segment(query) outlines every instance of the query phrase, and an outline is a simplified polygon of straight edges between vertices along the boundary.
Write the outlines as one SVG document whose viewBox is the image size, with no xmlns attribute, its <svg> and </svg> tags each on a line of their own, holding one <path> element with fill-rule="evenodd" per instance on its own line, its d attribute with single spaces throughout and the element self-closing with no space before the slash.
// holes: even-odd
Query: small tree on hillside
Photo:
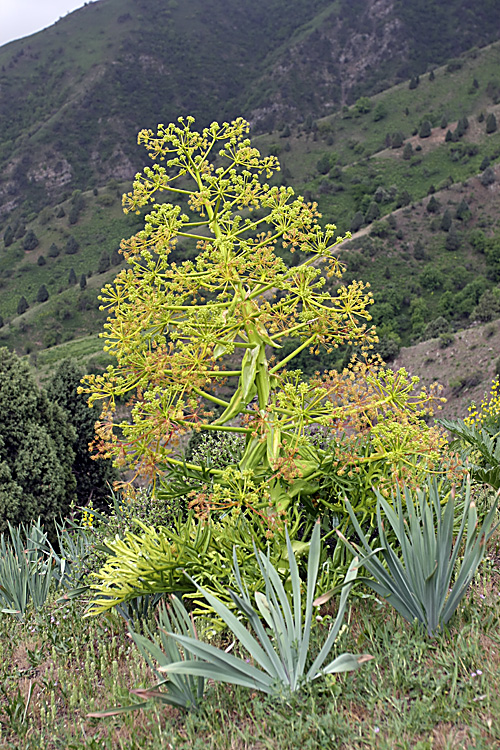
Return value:
<svg viewBox="0 0 500 750">
<path fill-rule="evenodd" d="M 21 315 L 25 313 L 29 307 L 28 303 L 25 297 L 21 296 L 18 303 L 17 308 L 17 315 Z"/>
<path fill-rule="evenodd" d="M 497 121 L 495 116 L 494 113 L 489 113 L 486 119 L 486 133 L 489 134 L 496 132 L 497 128 Z"/>
<path fill-rule="evenodd" d="M 452 224 L 452 218 L 449 209 L 446 209 L 442 217 L 440 226 L 443 231 L 448 232 Z"/>
<path fill-rule="evenodd" d="M 403 152 L 403 159 L 408 160 L 410 160 L 413 154 L 413 149 L 412 145 L 409 141 L 405 146 Z"/>
<path fill-rule="evenodd" d="M 424 138 L 430 137 L 432 132 L 432 125 L 430 121 L 428 120 L 424 120 L 421 125 L 419 131 L 419 137 L 423 139 Z"/>
<path fill-rule="evenodd" d="M 45 285 L 41 285 L 38 290 L 37 294 L 36 299 L 37 302 L 42 303 L 48 300 L 49 298 L 49 294 L 47 289 Z"/>
<path fill-rule="evenodd" d="M 13 243 L 14 239 L 14 232 L 11 226 L 9 225 L 8 225 L 4 233 L 3 240 L 4 238 L 4 243 L 5 247 L 8 247 Z"/>
<path fill-rule="evenodd" d="M 71 235 L 70 235 L 67 240 L 65 249 L 65 253 L 70 255 L 75 254 L 78 252 L 79 248 L 79 244 L 75 238 Z"/>
<path fill-rule="evenodd" d="M 39 241 L 36 235 L 33 230 L 29 230 L 26 234 L 23 241 L 23 247 L 25 251 L 31 251 L 35 249 L 39 245 Z"/>
<path fill-rule="evenodd" d="M 440 208 L 440 204 L 438 200 L 436 199 L 434 195 L 431 195 L 431 196 L 427 204 L 426 209 L 429 213 L 435 213 L 439 212 Z"/>
<path fill-rule="evenodd" d="M 446 237 L 445 246 L 447 250 L 451 251 L 455 251 L 459 249 L 461 244 L 461 239 L 459 234 L 456 228 L 454 223 L 452 223 Z"/>
</svg>

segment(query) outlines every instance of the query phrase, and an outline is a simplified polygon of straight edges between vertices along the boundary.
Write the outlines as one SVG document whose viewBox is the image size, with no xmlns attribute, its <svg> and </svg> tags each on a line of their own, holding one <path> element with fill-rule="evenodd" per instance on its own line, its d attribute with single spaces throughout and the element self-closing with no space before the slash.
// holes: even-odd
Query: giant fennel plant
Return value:
<svg viewBox="0 0 500 750">
<path fill-rule="evenodd" d="M 243 119 L 194 131 L 192 117 L 167 126 L 159 125 L 156 133 L 146 129 L 138 135 L 154 165 L 136 176 L 132 192 L 124 196 L 124 210 L 139 212 L 148 205 L 144 228 L 120 246 L 129 266 L 101 291 L 102 308 L 108 311 L 105 348 L 117 361 L 102 375 L 89 375 L 85 387 L 91 402 L 104 401 L 95 444 L 96 452 L 155 477 L 164 469 L 200 472 L 204 467 L 183 463 L 177 450 L 182 436 L 193 430 L 241 433 L 246 442 L 239 462 L 223 469 L 212 467 L 210 491 L 195 492 L 190 504 L 202 515 L 219 510 L 251 508 L 272 527 L 295 498 L 310 496 L 321 502 L 318 490 L 326 452 L 311 436 L 311 426 L 352 435 L 371 434 L 374 449 L 358 463 L 355 450 L 339 452 L 338 472 L 351 476 L 365 463 L 387 458 L 396 471 L 437 460 L 443 439 L 435 429 L 426 427 L 419 418 L 430 396 L 413 392 L 415 382 L 402 370 L 395 374 L 370 361 L 367 354 L 377 338 L 368 313 L 373 298 L 361 282 L 341 285 L 342 266 L 335 251 L 340 241 L 333 223 L 320 227 L 317 207 L 285 187 L 271 187 L 266 182 L 280 166 L 274 156 L 262 157 L 247 138 L 249 126 Z M 292 369 L 294 357 L 304 350 L 332 349 L 354 343 L 366 356 L 342 373 L 332 371 L 306 381 L 300 372 Z M 176 262 L 180 242 L 197 246 L 195 257 Z M 301 256 L 295 266 L 287 267 L 279 254 L 282 247 Z M 129 399 L 130 418 L 117 418 L 117 399 Z M 283 340 L 294 340 L 296 348 L 280 359 Z"/>
</svg>

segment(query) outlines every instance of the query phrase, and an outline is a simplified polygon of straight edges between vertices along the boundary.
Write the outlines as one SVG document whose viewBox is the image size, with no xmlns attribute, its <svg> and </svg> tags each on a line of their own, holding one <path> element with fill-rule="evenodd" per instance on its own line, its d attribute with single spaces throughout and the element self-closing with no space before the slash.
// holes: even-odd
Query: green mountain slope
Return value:
<svg viewBox="0 0 500 750">
<path fill-rule="evenodd" d="M 499 128 L 487 132 L 487 123 L 494 114 L 500 124 L 500 43 L 472 50 L 424 74 L 316 120 L 309 112 L 301 124 L 283 122 L 281 129 L 253 137 L 261 152 L 277 154 L 282 164 L 281 180 L 318 203 L 326 220 L 336 222 L 340 231 L 357 230 L 342 251 L 347 267 L 346 280 L 359 277 L 371 283 L 375 298 L 374 317 L 381 333 L 383 356 L 392 356 L 399 347 L 441 331 L 445 333 L 500 314 L 495 295 L 500 276 L 500 233 L 497 225 L 500 143 Z M 143 11 L 154 6 L 152 2 L 101 0 L 67 17 L 46 32 L 23 41 L 25 51 L 5 74 L 29 91 L 29 76 L 57 75 L 71 93 L 60 108 L 57 89 L 47 84 L 46 99 L 29 108 L 20 95 L 17 110 L 24 135 L 17 137 L 9 153 L 5 140 L 2 153 L 11 159 L 0 179 L 5 205 L 0 221 L 0 340 L 11 348 L 34 354 L 102 330 L 103 314 L 97 310 L 99 288 L 114 275 L 122 259 L 116 252 L 121 238 L 132 234 L 142 222 L 141 217 L 123 217 L 118 196 L 130 187 L 130 175 L 143 165 L 146 157 L 135 144 L 135 132 L 126 140 L 135 116 L 138 128 L 163 120 L 180 89 L 180 79 L 163 83 L 173 92 L 171 101 L 153 95 L 161 44 L 161 13 L 157 20 L 157 35 L 140 44 L 149 50 L 123 68 L 120 55 L 132 57 L 134 35 L 139 35 L 137 22 L 152 23 Z M 223 65 L 219 73 L 221 108 L 235 106 L 238 96 L 251 97 L 251 87 L 289 54 L 323 33 L 345 7 L 340 3 L 317 3 L 312 20 L 306 21 L 310 8 L 297 0 L 298 17 L 282 28 L 281 44 L 272 48 L 268 40 L 260 40 L 262 53 L 247 89 L 235 71 L 232 84 Z M 201 17 L 196 3 L 187 22 L 185 6 L 166 4 L 172 28 L 185 31 L 185 39 L 202 38 Z M 249 28 L 255 28 L 274 9 L 271 26 L 278 33 L 283 6 L 276 0 L 268 6 L 253 6 Z M 51 66 L 49 43 L 64 42 L 60 60 L 71 54 L 71 68 Z M 239 41 L 249 30 L 231 31 L 228 18 L 218 20 L 221 38 L 232 32 Z M 234 60 L 238 46 L 221 48 L 218 59 Z M 140 87 L 145 65 L 151 69 L 146 96 Z M 450 3 L 450 30 L 459 9 L 461 3 Z M 381 4 L 361 3 L 359 13 L 377 10 Z M 478 176 L 489 169 L 493 177 L 487 185 Z M 72 190 L 79 180 L 91 186 L 81 192 Z M 222 94 L 238 80 L 233 99 Z M 242 69 L 248 69 L 247 50 L 240 53 Z M 130 82 L 119 84 L 127 69 L 132 71 Z M 200 81 L 209 66 L 208 56 L 205 64 L 200 63 Z M 17 48 L 16 43 L 0 49 L 0 56 Z M 38 130 L 29 117 L 44 119 Z M 96 119 L 95 96 L 103 109 Z M 95 17 L 105 20 L 96 34 Z M 220 0 L 212 0 L 214 16 Z M 136 112 L 136 98 L 144 109 Z M 119 91 L 124 106 L 116 104 Z"/>
<path fill-rule="evenodd" d="M 202 124 L 243 114 L 260 130 L 326 114 L 364 94 L 370 94 L 474 46 L 493 41 L 500 25 L 500 6 L 491 0 L 477 0 L 472 11 L 467 0 L 450 0 L 445 6 L 436 0 L 413 0 L 412 4 L 393 0 L 244 0 L 193 0 L 189 4 L 171 0 L 98 0 L 63 18 L 49 29 L 0 48 L 0 216 L 20 207 L 27 213 L 64 196 L 64 191 L 104 184 L 109 178 L 130 179 L 143 162 L 133 141 L 138 130 L 189 112 Z"/>
</svg>

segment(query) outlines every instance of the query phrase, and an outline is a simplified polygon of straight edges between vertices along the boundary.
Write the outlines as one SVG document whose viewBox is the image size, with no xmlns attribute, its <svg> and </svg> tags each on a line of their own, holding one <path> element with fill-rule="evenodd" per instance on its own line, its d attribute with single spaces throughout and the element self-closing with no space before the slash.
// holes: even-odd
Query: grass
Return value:
<svg viewBox="0 0 500 750">
<path fill-rule="evenodd" d="M 500 675 L 500 537 L 495 535 L 478 577 L 447 631 L 430 640 L 417 626 L 411 627 L 373 597 L 352 599 L 347 627 L 339 638 L 338 651 L 369 652 L 375 658 L 355 673 L 335 677 L 307 689 L 296 698 L 275 701 L 237 687 L 209 685 L 200 713 L 186 714 L 172 708 L 144 710 L 99 720 L 87 717 L 88 713 L 131 703 L 130 688 L 151 686 L 154 679 L 132 644 L 123 621 L 117 615 L 83 619 L 83 603 L 56 604 L 53 599 L 41 613 L 28 615 L 22 623 L 5 614 L 0 615 L 0 748 L 62 748 L 183 748 L 225 750 L 338 747 L 347 750 L 440 749 L 490 748 L 500 743 L 500 695 L 497 688 Z M 322 610 L 323 620 L 315 625 L 314 641 L 320 643 L 332 610 Z"/>
</svg>

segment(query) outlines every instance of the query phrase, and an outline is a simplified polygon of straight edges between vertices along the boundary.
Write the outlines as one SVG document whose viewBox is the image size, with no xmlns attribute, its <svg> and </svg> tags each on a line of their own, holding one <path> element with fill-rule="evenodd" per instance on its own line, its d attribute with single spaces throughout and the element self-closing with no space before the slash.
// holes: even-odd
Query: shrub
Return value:
<svg viewBox="0 0 500 750">
<path fill-rule="evenodd" d="M 449 209 L 446 209 L 443 215 L 441 220 L 440 227 L 443 231 L 447 232 L 450 230 L 452 223 L 452 218 Z"/>
<path fill-rule="evenodd" d="M 369 205 L 364 217 L 364 223 L 369 224 L 379 218 L 380 214 L 380 209 L 378 204 L 376 201 L 372 201 Z"/>
<path fill-rule="evenodd" d="M 78 252 L 79 248 L 79 244 L 75 238 L 71 235 L 70 235 L 67 240 L 65 249 L 65 253 L 69 255 L 75 254 Z"/>
<path fill-rule="evenodd" d="M 136 178 L 133 191 L 123 200 L 127 211 L 136 211 L 152 202 L 145 228 L 121 246 L 129 265 L 102 291 L 101 300 L 110 315 L 106 324 L 108 347 L 119 364 L 85 380 L 91 403 L 103 399 L 105 408 L 98 423 L 97 444 L 101 450 L 153 477 L 162 471 L 167 485 L 174 470 L 187 477 L 184 496 L 199 518 L 223 516 L 227 525 L 242 517 L 257 519 L 273 535 L 303 507 L 309 522 L 320 513 L 343 513 L 341 486 L 358 493 L 360 510 L 368 517 L 373 511 L 373 476 L 369 472 L 376 464 L 378 481 L 389 484 L 402 472 L 417 476 L 436 460 L 436 434 L 420 419 L 430 396 L 411 394 L 414 383 L 404 370 L 394 374 L 363 354 L 341 373 L 331 370 L 306 379 L 290 363 L 304 351 L 320 352 L 347 344 L 366 349 L 376 342 L 368 311 L 370 300 L 359 281 L 326 293 L 320 267 L 313 260 L 324 258 L 329 276 L 342 275 L 334 250 L 337 243 L 334 225 L 318 226 L 315 206 L 295 198 L 291 188 L 263 186 L 258 176 L 271 177 L 278 164 L 274 157 L 262 158 L 245 137 L 249 126 L 242 120 L 193 132 L 191 117 L 153 132 L 143 130 L 138 138 L 160 162 Z M 180 438 L 192 430 L 231 432 L 244 436 L 245 446 L 240 462 L 222 469 L 184 463 L 176 448 Z M 170 265 L 169 252 L 184 237 L 198 239 L 198 257 Z M 273 250 L 278 241 L 306 256 L 289 269 Z M 188 213 L 169 202 L 160 202 L 162 191 L 186 196 L 184 184 L 191 186 Z M 116 420 L 116 397 L 131 401 L 131 421 Z M 325 451 L 314 437 L 314 429 L 332 430 L 336 437 Z M 218 147 L 222 167 L 207 169 L 208 154 Z M 281 359 L 282 339 L 290 339 L 296 348 Z M 399 442 L 396 425 L 403 420 L 406 440 Z M 361 481 L 354 470 L 357 455 L 362 456 Z M 192 495 L 191 476 L 198 476 L 198 486 Z M 177 188 L 178 173 L 184 174 L 183 188 Z M 227 382 L 223 394 L 217 385 L 222 378 Z M 160 164 L 163 157 L 168 158 L 168 171 Z M 269 289 L 276 289 L 276 298 L 268 298 Z M 389 395 L 381 402 L 380 391 Z"/>
<path fill-rule="evenodd" d="M 13 242 L 15 238 L 14 233 L 10 225 L 8 225 L 5 231 L 3 236 L 4 242 L 5 247 L 9 247 Z"/>
<path fill-rule="evenodd" d="M 104 252 L 100 255 L 97 271 L 100 274 L 104 273 L 110 269 L 111 265 L 110 257 L 108 253 Z"/>
<path fill-rule="evenodd" d="M 445 244 L 445 248 L 450 251 L 455 251 L 459 249 L 461 244 L 461 238 L 454 224 L 452 223 L 447 234 Z"/>
<path fill-rule="evenodd" d="M 39 245 L 39 241 L 36 235 L 33 230 L 29 230 L 25 235 L 23 243 L 23 247 L 25 251 L 31 251 Z"/>
<path fill-rule="evenodd" d="M 439 202 L 435 197 L 434 195 L 431 195 L 431 197 L 427 203 L 426 210 L 430 213 L 435 213 L 439 212 L 440 207 L 440 203 Z"/>
<path fill-rule="evenodd" d="M 375 580 L 365 579 L 366 584 L 383 597 L 411 624 L 416 620 L 426 627 L 429 636 L 435 636 L 447 624 L 465 595 L 486 550 L 486 543 L 494 530 L 493 526 L 498 498 L 479 527 L 475 503 L 471 497 L 470 480 L 461 488 L 464 500 L 458 535 L 454 533 L 456 509 L 455 492 L 450 492 L 445 499 L 441 497 L 437 482 L 433 479 L 424 490 L 417 490 L 414 498 L 406 487 L 403 496 L 398 487 L 391 504 L 379 492 L 377 512 L 380 549 L 373 551 L 355 516 L 350 503 L 346 502 L 352 522 L 366 555 L 360 562 Z M 362 550 L 341 536 L 347 547 L 355 554 L 362 554 Z M 387 533 L 390 527 L 397 540 L 397 545 L 389 543 Z M 465 544 L 464 557 L 459 557 L 463 540 Z"/>
<path fill-rule="evenodd" d="M 408 160 L 410 160 L 413 154 L 413 148 L 410 142 L 407 142 L 405 146 L 403 152 L 403 159 Z"/>
<path fill-rule="evenodd" d="M 0 531 L 6 530 L 7 522 L 14 524 L 26 523 L 40 516 L 46 527 L 67 510 L 74 497 L 75 482 L 71 470 L 74 455 L 71 447 L 75 434 L 62 411 L 49 400 L 45 392 L 39 390 L 26 363 L 7 350 L 3 348 L 0 352 L 0 407 L 2 415 L 0 426 Z"/>
<path fill-rule="evenodd" d="M 400 131 L 396 131 L 398 132 L 393 133 L 391 137 L 391 142 L 390 144 L 392 149 L 397 149 L 402 147 L 404 143 L 404 134 Z"/>
<path fill-rule="evenodd" d="M 428 120 L 424 120 L 421 124 L 419 131 L 419 137 L 422 138 L 426 138 L 431 136 L 432 132 L 432 125 L 430 121 Z"/>
<path fill-rule="evenodd" d="M 25 297 L 21 296 L 17 306 L 17 315 L 21 315 L 25 313 L 29 307 L 28 303 Z"/>
<path fill-rule="evenodd" d="M 47 289 L 45 285 L 41 285 L 38 290 L 37 294 L 36 299 L 37 302 L 42 303 L 48 300 L 49 298 L 49 294 Z"/>
<path fill-rule="evenodd" d="M 489 113 L 486 119 L 486 133 L 489 134 L 496 132 L 497 128 L 497 122 L 494 113 Z"/>
<path fill-rule="evenodd" d="M 491 166 L 490 166 L 485 169 L 480 178 L 480 181 L 483 186 L 486 187 L 494 183 L 496 180 L 495 172 Z"/>
</svg>

